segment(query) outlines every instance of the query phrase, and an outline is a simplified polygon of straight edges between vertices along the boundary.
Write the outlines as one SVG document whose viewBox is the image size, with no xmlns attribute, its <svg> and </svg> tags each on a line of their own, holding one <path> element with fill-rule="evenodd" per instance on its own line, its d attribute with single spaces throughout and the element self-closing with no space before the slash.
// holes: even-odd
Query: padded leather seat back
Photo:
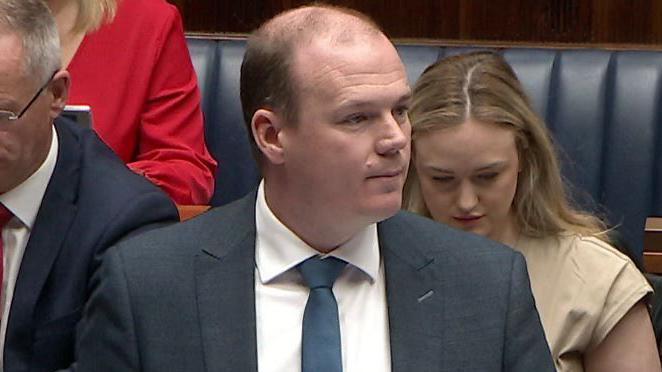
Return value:
<svg viewBox="0 0 662 372">
<path fill-rule="evenodd" d="M 611 224 L 618 225 L 625 241 L 637 256 L 641 256 L 645 217 L 662 214 L 662 126 L 660 122 L 660 109 L 662 97 L 662 52 L 614 51 L 593 49 L 567 50 L 536 48 L 499 49 L 518 75 L 538 112 L 547 122 L 560 152 L 564 175 L 573 187 L 572 194 L 582 206 L 605 215 Z M 239 72 L 245 46 L 245 40 L 206 39 L 189 38 L 189 45 L 203 95 L 207 142 L 211 152 L 220 163 L 213 205 L 221 205 L 238 198 L 250 191 L 257 183 L 259 175 L 249 147 L 239 99 Z M 428 65 L 445 56 L 481 49 L 477 47 L 450 47 L 405 44 L 396 46 L 402 58 L 412 85 Z"/>
<path fill-rule="evenodd" d="M 541 49 L 513 50 L 503 51 L 532 97 L 536 107 L 548 123 L 561 154 L 564 175 L 573 187 L 572 194 L 580 205 L 605 217 L 610 224 L 617 226 L 625 242 L 636 255 L 641 257 L 645 219 L 649 215 L 662 215 L 660 174 L 662 169 L 662 128 L 660 120 L 662 53 L 653 52 L 591 50 L 560 50 L 554 51 Z"/>
<path fill-rule="evenodd" d="M 206 141 L 210 152 L 219 163 L 216 178 L 215 190 L 211 204 L 217 206 L 226 204 L 243 196 L 255 187 L 259 180 L 259 171 L 250 150 L 249 138 L 245 127 L 239 94 L 239 85 L 240 69 L 246 44 L 245 40 L 228 40 L 188 38 L 188 44 L 203 96 L 203 110 L 205 118 L 205 129 Z"/>
</svg>

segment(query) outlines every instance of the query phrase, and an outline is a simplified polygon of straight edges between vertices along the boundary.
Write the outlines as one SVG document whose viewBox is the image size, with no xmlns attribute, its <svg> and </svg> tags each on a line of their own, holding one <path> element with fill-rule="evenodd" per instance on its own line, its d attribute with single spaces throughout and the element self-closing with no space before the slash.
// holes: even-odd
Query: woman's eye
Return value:
<svg viewBox="0 0 662 372">
<path fill-rule="evenodd" d="M 490 181 L 496 179 L 496 178 L 498 175 L 498 173 L 484 173 L 486 174 L 481 174 L 477 176 L 478 179 L 484 181 Z"/>
<path fill-rule="evenodd" d="M 433 179 L 433 180 L 440 183 L 448 183 L 452 181 L 453 181 L 454 178 L 450 176 L 436 176 L 431 178 Z"/>
</svg>

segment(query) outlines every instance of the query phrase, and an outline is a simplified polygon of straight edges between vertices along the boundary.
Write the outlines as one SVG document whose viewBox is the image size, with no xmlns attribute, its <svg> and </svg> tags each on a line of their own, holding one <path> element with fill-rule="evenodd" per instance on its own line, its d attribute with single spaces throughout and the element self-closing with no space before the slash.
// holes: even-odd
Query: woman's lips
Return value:
<svg viewBox="0 0 662 372">
<path fill-rule="evenodd" d="M 471 226 L 476 224 L 485 216 L 483 215 L 473 215 L 469 216 L 453 216 L 453 220 L 457 222 L 459 224 L 463 226 Z"/>
</svg>

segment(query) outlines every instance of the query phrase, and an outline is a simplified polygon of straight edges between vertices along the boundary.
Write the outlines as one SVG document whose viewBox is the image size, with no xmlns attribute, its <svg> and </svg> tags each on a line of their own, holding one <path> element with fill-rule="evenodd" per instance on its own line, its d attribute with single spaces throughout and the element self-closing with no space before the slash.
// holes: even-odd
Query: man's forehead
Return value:
<svg viewBox="0 0 662 372">
<path fill-rule="evenodd" d="M 406 83 L 406 74 L 404 66 L 393 46 L 385 37 L 379 38 L 373 36 L 367 39 L 357 40 L 352 43 L 344 43 L 340 45 L 336 45 L 330 40 L 323 38 L 319 38 L 306 44 L 300 45 L 294 50 L 291 68 L 293 77 L 299 85 L 314 84 L 322 80 L 331 80 L 342 85 L 344 81 L 350 83 L 358 79 L 368 79 L 374 75 L 379 75 L 381 79 L 400 80 L 404 78 Z M 373 58 L 372 54 L 379 55 L 379 59 Z"/>
<path fill-rule="evenodd" d="M 21 39 L 16 35 L 12 33 L 2 33 L 0 36 L 0 75 L 7 75 L 14 76 L 23 75 L 24 70 L 23 57 L 23 48 Z"/>
<path fill-rule="evenodd" d="M 10 89 L 12 92 L 18 88 L 33 86 L 33 79 L 27 72 L 25 63 L 23 43 L 18 35 L 9 32 L 0 34 L 0 86 L 1 90 Z"/>
<path fill-rule="evenodd" d="M 376 108 L 391 107 L 398 105 L 410 105 L 411 91 L 405 76 L 385 79 L 381 76 L 378 80 L 372 80 L 367 84 L 348 80 L 344 83 L 338 79 L 330 79 L 306 82 L 299 88 L 299 102 L 304 105 L 322 105 L 328 110 L 339 111 L 362 110 L 371 110 Z"/>
<path fill-rule="evenodd" d="M 23 53 L 23 48 L 22 41 L 19 36 L 14 33 L 10 32 L 6 32 L 0 28 L 0 51 L 3 53 L 0 53 L 0 60 L 4 62 L 6 60 L 12 60 L 19 61 Z"/>
</svg>

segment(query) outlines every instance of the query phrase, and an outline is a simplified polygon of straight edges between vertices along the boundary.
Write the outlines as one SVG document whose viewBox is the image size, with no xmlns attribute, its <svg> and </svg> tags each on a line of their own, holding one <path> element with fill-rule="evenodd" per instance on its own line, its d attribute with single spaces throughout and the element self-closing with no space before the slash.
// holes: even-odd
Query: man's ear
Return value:
<svg viewBox="0 0 662 372">
<path fill-rule="evenodd" d="M 69 72 L 65 70 L 60 70 L 54 75 L 50 84 L 49 92 L 53 98 L 50 109 L 51 115 L 53 119 L 60 115 L 64 108 L 67 102 L 69 89 L 71 80 Z"/>
<path fill-rule="evenodd" d="M 258 109 L 253 115 L 251 123 L 252 134 L 257 146 L 267 160 L 273 164 L 282 164 L 284 160 L 282 144 L 279 139 L 279 134 L 283 127 L 284 123 L 282 116 L 268 109 Z"/>
</svg>

